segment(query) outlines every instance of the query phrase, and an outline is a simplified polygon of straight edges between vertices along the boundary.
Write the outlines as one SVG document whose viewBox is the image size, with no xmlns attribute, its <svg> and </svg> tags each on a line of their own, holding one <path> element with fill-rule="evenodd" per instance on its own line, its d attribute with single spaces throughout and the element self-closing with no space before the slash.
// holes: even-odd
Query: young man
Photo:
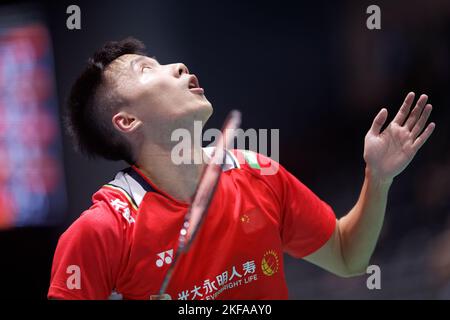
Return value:
<svg viewBox="0 0 450 320">
<path fill-rule="evenodd" d="M 213 110 L 197 80 L 183 64 L 162 65 L 144 54 L 142 42 L 129 38 L 122 41 L 109 43 L 97 52 L 73 87 L 68 104 L 68 124 L 79 148 L 87 154 L 101 156 L 107 159 L 128 161 L 131 167 L 118 173 L 115 178 L 93 195 L 93 205 L 80 216 L 60 238 L 55 254 L 48 297 L 54 299 L 107 299 L 112 292 L 117 292 L 125 299 L 148 299 L 157 294 L 177 247 L 178 235 L 187 209 L 196 189 L 204 164 L 176 165 L 171 161 L 171 151 L 175 144 L 171 139 L 171 133 L 180 127 L 193 131 L 194 121 L 206 122 Z M 388 191 L 395 176 L 402 172 L 434 130 L 434 123 L 426 124 L 432 108 L 423 94 L 410 113 L 415 93 L 409 93 L 396 116 L 384 131 L 380 131 L 387 118 L 387 109 L 379 112 L 365 138 L 364 157 L 366 162 L 365 177 L 359 199 L 347 215 L 337 221 L 332 208 L 282 167 L 273 175 L 261 175 L 260 163 L 270 160 L 262 156 L 238 150 L 227 151 L 227 161 L 204 223 L 190 250 L 181 260 L 166 291 L 172 299 L 287 299 L 288 295 L 283 269 L 283 252 L 306 260 L 342 277 L 364 274 L 376 244 L 384 218 Z M 192 155 L 203 156 L 211 152 L 194 144 Z M 248 160 L 238 164 L 237 158 Z"/>
</svg>

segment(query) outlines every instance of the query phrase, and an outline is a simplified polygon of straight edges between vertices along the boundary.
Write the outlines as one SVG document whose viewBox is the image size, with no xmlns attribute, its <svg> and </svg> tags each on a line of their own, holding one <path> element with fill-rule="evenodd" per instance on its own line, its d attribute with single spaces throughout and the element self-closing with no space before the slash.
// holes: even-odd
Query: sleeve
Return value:
<svg viewBox="0 0 450 320">
<path fill-rule="evenodd" d="M 281 233 L 284 251 L 296 258 L 301 258 L 313 253 L 319 249 L 329 240 L 335 229 L 336 225 L 336 219 L 334 211 L 326 202 L 322 200 L 306 186 L 281 166 L 279 170 L 281 189 L 283 195 L 282 226 L 282 231 Z"/>
<path fill-rule="evenodd" d="M 121 258 L 121 239 L 123 235 L 121 231 L 120 221 L 104 202 L 98 202 L 86 211 L 63 233 L 58 242 L 53 261 L 48 299 L 75 299 L 79 300 L 92 299 L 99 300 L 108 298 L 114 288 L 115 276 L 118 272 Z"/>
<path fill-rule="evenodd" d="M 285 252 L 296 258 L 302 258 L 318 250 L 329 240 L 335 229 L 336 225 L 336 219 L 334 211 L 326 202 L 322 200 L 312 191 L 294 176 L 286 170 L 283 166 L 267 157 L 257 153 L 249 154 L 249 151 L 244 151 L 244 158 L 246 165 L 251 171 L 265 181 L 273 193 L 280 208 L 280 221 L 282 245 Z"/>
</svg>

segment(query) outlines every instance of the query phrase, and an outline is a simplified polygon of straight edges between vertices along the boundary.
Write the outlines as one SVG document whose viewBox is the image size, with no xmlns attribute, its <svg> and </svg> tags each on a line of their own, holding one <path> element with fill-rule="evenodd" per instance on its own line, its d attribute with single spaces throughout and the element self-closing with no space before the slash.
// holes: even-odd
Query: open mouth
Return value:
<svg viewBox="0 0 450 320">
<path fill-rule="evenodd" d="M 194 93 L 198 93 L 203 94 L 204 92 L 203 88 L 200 87 L 199 84 L 197 77 L 195 75 L 191 75 L 190 78 L 189 82 L 189 86 L 188 86 L 190 91 Z"/>
</svg>

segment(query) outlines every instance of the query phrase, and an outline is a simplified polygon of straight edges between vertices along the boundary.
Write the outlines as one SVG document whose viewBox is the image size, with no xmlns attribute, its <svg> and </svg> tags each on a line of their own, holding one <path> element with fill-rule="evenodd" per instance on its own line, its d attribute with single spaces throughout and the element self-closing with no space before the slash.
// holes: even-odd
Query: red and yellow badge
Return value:
<svg viewBox="0 0 450 320">
<path fill-rule="evenodd" d="M 262 259 L 261 266 L 262 272 L 267 276 L 271 276 L 275 274 L 278 271 L 279 267 L 279 259 L 277 253 L 273 250 L 268 250 L 264 255 Z"/>
</svg>

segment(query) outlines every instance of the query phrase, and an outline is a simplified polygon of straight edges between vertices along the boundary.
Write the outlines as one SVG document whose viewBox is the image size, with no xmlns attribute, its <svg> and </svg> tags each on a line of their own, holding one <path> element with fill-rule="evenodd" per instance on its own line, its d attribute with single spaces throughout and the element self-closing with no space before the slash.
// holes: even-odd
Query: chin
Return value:
<svg viewBox="0 0 450 320">
<path fill-rule="evenodd" d="M 213 109 L 212 104 L 208 102 L 204 107 L 205 118 L 202 120 L 205 122 L 208 120 L 213 113 Z"/>
<path fill-rule="evenodd" d="M 170 118 L 177 123 L 178 127 L 189 127 L 193 121 L 201 121 L 204 125 L 213 113 L 213 109 L 211 104 L 206 98 L 199 101 L 194 101 L 179 107 L 175 112 L 172 112 Z"/>
<path fill-rule="evenodd" d="M 195 120 L 204 122 L 204 123 L 209 119 L 213 112 L 213 108 L 210 102 L 206 100 L 204 103 L 197 104 L 193 107 L 192 111 L 192 115 Z"/>
</svg>

